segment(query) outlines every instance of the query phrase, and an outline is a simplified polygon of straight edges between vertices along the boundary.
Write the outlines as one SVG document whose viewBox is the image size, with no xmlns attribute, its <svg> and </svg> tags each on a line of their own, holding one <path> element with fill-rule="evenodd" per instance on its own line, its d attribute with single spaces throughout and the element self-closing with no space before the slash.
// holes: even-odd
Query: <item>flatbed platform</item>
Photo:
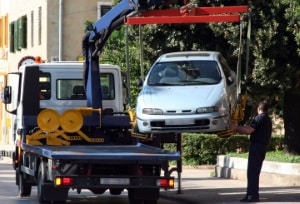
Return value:
<svg viewBox="0 0 300 204">
<path fill-rule="evenodd" d="M 119 163 L 136 161 L 143 162 L 151 161 L 151 162 L 155 161 L 159 163 L 162 161 L 179 160 L 180 158 L 180 152 L 173 152 L 159 148 L 139 143 L 135 145 L 84 145 L 62 146 L 49 146 L 45 145 L 41 146 L 36 146 L 24 144 L 22 146 L 23 150 L 37 154 L 50 159 L 61 160 L 94 160 L 106 162 L 115 162 Z"/>
</svg>

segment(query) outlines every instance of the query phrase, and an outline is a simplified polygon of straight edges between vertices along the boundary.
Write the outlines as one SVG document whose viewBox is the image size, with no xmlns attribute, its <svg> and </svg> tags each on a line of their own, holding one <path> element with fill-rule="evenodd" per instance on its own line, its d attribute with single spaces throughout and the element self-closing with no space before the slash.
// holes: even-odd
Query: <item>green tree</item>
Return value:
<svg viewBox="0 0 300 204">
<path fill-rule="evenodd" d="M 288 25 L 287 29 L 291 32 L 292 32 L 295 37 L 295 40 L 300 47 L 300 2 L 297 0 L 284 0 L 282 1 L 288 5 L 288 7 L 287 5 L 285 16 L 288 21 Z M 300 49 L 298 46 L 298 53 L 300 54 Z"/>
<path fill-rule="evenodd" d="M 274 112 L 283 116 L 285 127 L 285 134 L 286 150 L 290 153 L 295 153 L 300 154 L 300 129 L 300 125 L 298 117 L 300 112 L 297 104 L 300 98 L 299 87 L 299 65 L 300 61 L 299 54 L 299 1 L 287 1 L 276 0 L 272 1 L 253 1 L 249 3 L 251 10 L 252 24 L 252 28 L 250 52 L 250 71 L 248 80 L 245 83 L 250 96 L 250 104 L 255 105 L 259 99 L 268 99 L 274 108 Z"/>
<path fill-rule="evenodd" d="M 274 112 L 284 117 L 287 149 L 288 152 L 300 154 L 300 123 L 298 117 L 300 110 L 297 103 L 300 98 L 299 84 L 300 44 L 300 34 L 299 30 L 300 22 L 300 6 L 299 0 L 250 1 L 242 0 L 231 1 L 227 0 L 209 1 L 199 1 L 198 6 L 242 5 L 248 5 L 251 9 L 251 22 L 252 26 L 249 62 L 249 74 L 244 78 L 243 85 L 244 91 L 247 91 L 250 97 L 249 102 L 249 109 L 256 106 L 258 101 L 267 98 L 274 108 Z M 239 46 L 239 24 L 233 23 L 219 23 L 217 24 L 183 24 L 161 25 L 150 25 L 142 26 L 143 34 L 143 45 L 138 45 L 138 30 L 135 25 L 130 29 L 129 40 L 131 78 L 136 79 L 140 79 L 139 46 L 144 48 L 145 74 L 149 66 L 157 57 L 166 52 L 186 50 L 216 50 L 222 52 L 233 68 L 237 63 L 237 53 Z M 111 60 L 117 58 L 121 60 L 117 64 L 125 65 L 125 42 L 124 37 L 119 36 L 117 41 L 119 40 L 121 44 L 114 45 L 110 40 L 111 46 L 105 53 L 110 52 L 111 56 Z M 242 41 L 242 45 L 243 51 L 245 51 L 246 41 Z M 244 40 L 246 37 L 246 28 L 242 34 Z M 245 27 L 249 16 L 245 16 Z M 135 93 L 134 97 L 138 93 L 138 89 L 134 89 Z M 243 60 L 245 60 L 245 52 L 242 53 Z M 132 87 L 136 87 L 134 83 Z"/>
<path fill-rule="evenodd" d="M 120 66 L 123 73 L 127 73 L 125 74 L 128 75 L 130 95 L 129 108 L 134 108 L 136 103 L 136 99 L 140 89 L 138 85 L 141 79 L 141 75 L 140 54 L 141 56 L 140 50 L 140 46 L 138 42 L 138 36 L 136 36 L 136 28 L 132 27 L 128 27 L 128 29 L 124 26 L 117 30 L 112 33 L 105 46 L 104 53 L 103 51 L 101 62 L 106 63 L 116 64 Z M 149 63 L 145 62 L 143 65 L 144 67 L 149 66 Z M 126 38 L 128 38 L 127 43 L 126 42 Z M 127 68 L 127 62 L 129 66 Z"/>
<path fill-rule="evenodd" d="M 299 118 L 300 110 L 298 101 L 300 100 L 300 94 L 299 79 L 300 73 L 299 69 L 300 43 L 300 2 L 297 0 L 284 0 L 283 2 L 287 5 L 286 8 L 285 17 L 287 20 L 287 31 L 293 34 L 294 40 L 297 44 L 296 49 L 294 51 L 296 55 L 296 50 L 297 52 L 298 56 L 294 56 L 289 56 L 289 60 L 291 63 L 296 61 L 295 66 L 295 71 L 292 78 L 293 80 L 293 86 L 285 92 L 284 103 L 284 113 L 285 135 L 285 142 L 287 145 L 287 152 L 294 154 L 300 154 L 300 126 Z"/>
</svg>

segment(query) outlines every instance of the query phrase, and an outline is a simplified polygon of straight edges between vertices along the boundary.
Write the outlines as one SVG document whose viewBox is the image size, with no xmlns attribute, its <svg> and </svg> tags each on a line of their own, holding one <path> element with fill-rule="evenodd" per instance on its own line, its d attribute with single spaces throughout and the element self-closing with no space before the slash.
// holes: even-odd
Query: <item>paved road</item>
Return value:
<svg viewBox="0 0 300 204">
<path fill-rule="evenodd" d="M 217 178 L 211 176 L 215 170 L 211 169 L 207 170 L 200 168 L 184 168 L 183 173 L 182 186 L 183 184 L 182 190 L 183 194 L 179 194 L 175 195 L 170 192 L 165 192 L 161 194 L 164 196 L 168 196 L 173 199 L 183 199 L 185 204 L 227 204 L 242 203 L 238 201 L 244 196 L 245 192 L 246 181 L 227 179 Z M 300 203 L 300 186 L 295 187 L 291 186 L 278 186 L 274 187 L 270 185 L 266 184 L 261 184 L 260 192 L 261 200 L 259 203 L 271 204 L 288 203 Z"/>
<path fill-rule="evenodd" d="M 224 179 L 212 177 L 214 170 L 213 168 L 205 168 L 201 167 L 197 168 L 190 167 L 184 167 L 182 175 L 182 190 L 180 194 L 177 189 L 170 191 L 162 191 L 160 200 L 157 204 L 229 204 L 240 203 L 238 200 L 244 196 L 246 182 L 240 180 Z M 17 198 L 17 188 L 14 182 L 14 172 L 10 164 L 10 159 L 0 159 L 0 203 L 13 204 L 28 204 L 37 203 L 36 198 L 36 187 L 33 188 L 33 196 L 29 198 Z M 274 187 L 263 183 L 261 186 L 261 203 L 269 204 L 282 203 L 288 204 L 289 203 L 300 203 L 300 186 L 294 187 L 278 186 Z M 79 196 L 75 192 L 71 192 L 67 203 L 91 203 L 114 204 L 128 204 L 126 193 L 121 196 L 101 196 L 101 199 L 93 194 L 88 192 L 84 192 Z M 178 177 L 175 173 L 174 177 Z"/>
</svg>

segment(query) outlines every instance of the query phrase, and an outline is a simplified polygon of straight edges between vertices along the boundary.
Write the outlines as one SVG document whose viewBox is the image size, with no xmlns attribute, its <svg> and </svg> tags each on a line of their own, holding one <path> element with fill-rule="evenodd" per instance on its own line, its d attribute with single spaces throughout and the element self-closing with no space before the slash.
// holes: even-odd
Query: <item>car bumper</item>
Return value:
<svg viewBox="0 0 300 204">
<path fill-rule="evenodd" d="M 211 115 L 207 114 L 183 115 L 175 115 L 177 116 L 172 115 L 166 116 L 168 115 L 144 115 L 141 117 L 137 116 L 137 123 L 139 132 L 144 133 L 153 133 L 176 132 L 197 132 L 210 133 L 227 130 L 229 125 L 230 118 L 228 114 L 223 115 L 216 113 Z"/>
</svg>

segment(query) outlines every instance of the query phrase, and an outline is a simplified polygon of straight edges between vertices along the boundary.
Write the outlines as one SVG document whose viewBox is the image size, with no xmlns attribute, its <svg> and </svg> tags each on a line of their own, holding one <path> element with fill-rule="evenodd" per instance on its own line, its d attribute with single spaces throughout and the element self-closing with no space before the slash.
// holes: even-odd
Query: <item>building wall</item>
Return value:
<svg viewBox="0 0 300 204">
<path fill-rule="evenodd" d="M 82 55 L 81 48 L 81 41 L 84 34 L 86 20 L 94 22 L 97 18 L 97 2 L 112 2 L 109 0 L 104 1 L 94 0 L 85 1 L 87 0 L 38 0 L 40 1 L 32 0 L 9 0 L 10 5 L 9 10 L 15 12 L 10 12 L 10 22 L 15 21 L 23 15 L 27 15 L 27 48 L 16 52 L 17 53 L 9 53 L 9 62 L 10 70 L 16 69 L 18 63 L 21 58 L 27 55 L 37 56 L 41 56 L 43 60 L 50 61 L 54 58 L 70 61 L 71 60 L 76 60 Z M 41 41 L 39 38 L 39 29 L 41 29 Z M 39 23 L 39 17 L 41 14 L 41 23 Z M 60 5 L 62 9 L 60 14 Z"/>
<path fill-rule="evenodd" d="M 8 1 L 10 0 L 0 0 L 0 22 L 1 20 L 0 27 L 0 79 L 0 91 L 4 85 L 5 81 L 5 76 L 7 72 L 8 68 L 8 52 L 9 46 L 8 48 L 9 43 L 8 38 L 8 30 L 9 12 Z M 8 128 L 11 124 L 6 124 L 11 121 L 10 119 L 6 120 L 7 118 L 7 114 L 5 111 L 4 106 L 1 100 L 0 101 L 0 126 L 1 124 L 0 131 L 0 144 L 8 144 L 13 142 L 11 138 L 12 137 L 7 136 Z"/>
<path fill-rule="evenodd" d="M 9 71 L 17 71 L 19 62 L 22 57 L 30 55 L 32 56 L 36 56 L 38 55 L 45 59 L 47 58 L 47 40 L 48 36 L 47 21 L 47 11 L 46 9 L 48 0 L 41 0 L 37 1 L 33 0 L 9 0 L 9 22 L 10 24 L 17 21 L 20 17 L 25 16 L 27 17 L 27 48 L 23 48 L 14 52 L 9 51 L 8 55 L 8 59 Z M 41 26 L 40 35 L 40 40 L 38 35 L 39 29 L 39 25 Z M 12 36 L 10 31 L 10 41 L 12 40 Z M 39 11 L 41 14 L 41 19 L 39 19 Z M 51 0 L 52 2 L 57 0 Z"/>
<path fill-rule="evenodd" d="M 79 56 L 82 56 L 82 52 L 81 48 L 82 42 L 82 38 L 85 32 L 85 21 L 89 21 L 93 22 L 97 20 L 97 3 L 100 0 L 91 0 L 87 1 L 77 0 L 64 0 L 65 4 L 69 6 L 64 6 L 63 13 L 64 18 L 63 19 L 63 37 L 64 41 L 63 46 L 63 54 L 62 58 L 68 60 L 77 60 Z M 100 2 L 104 2 L 103 0 Z"/>
<path fill-rule="evenodd" d="M 8 65 L 8 60 L 7 62 L 8 55 L 7 57 L 8 51 L 8 24 L 9 18 L 8 11 L 8 7 L 6 4 L 2 4 L 2 2 L 7 1 L 9 0 L 0 0 L 0 41 L 0 73 L 2 73 L 2 74 L 6 72 Z"/>
</svg>

